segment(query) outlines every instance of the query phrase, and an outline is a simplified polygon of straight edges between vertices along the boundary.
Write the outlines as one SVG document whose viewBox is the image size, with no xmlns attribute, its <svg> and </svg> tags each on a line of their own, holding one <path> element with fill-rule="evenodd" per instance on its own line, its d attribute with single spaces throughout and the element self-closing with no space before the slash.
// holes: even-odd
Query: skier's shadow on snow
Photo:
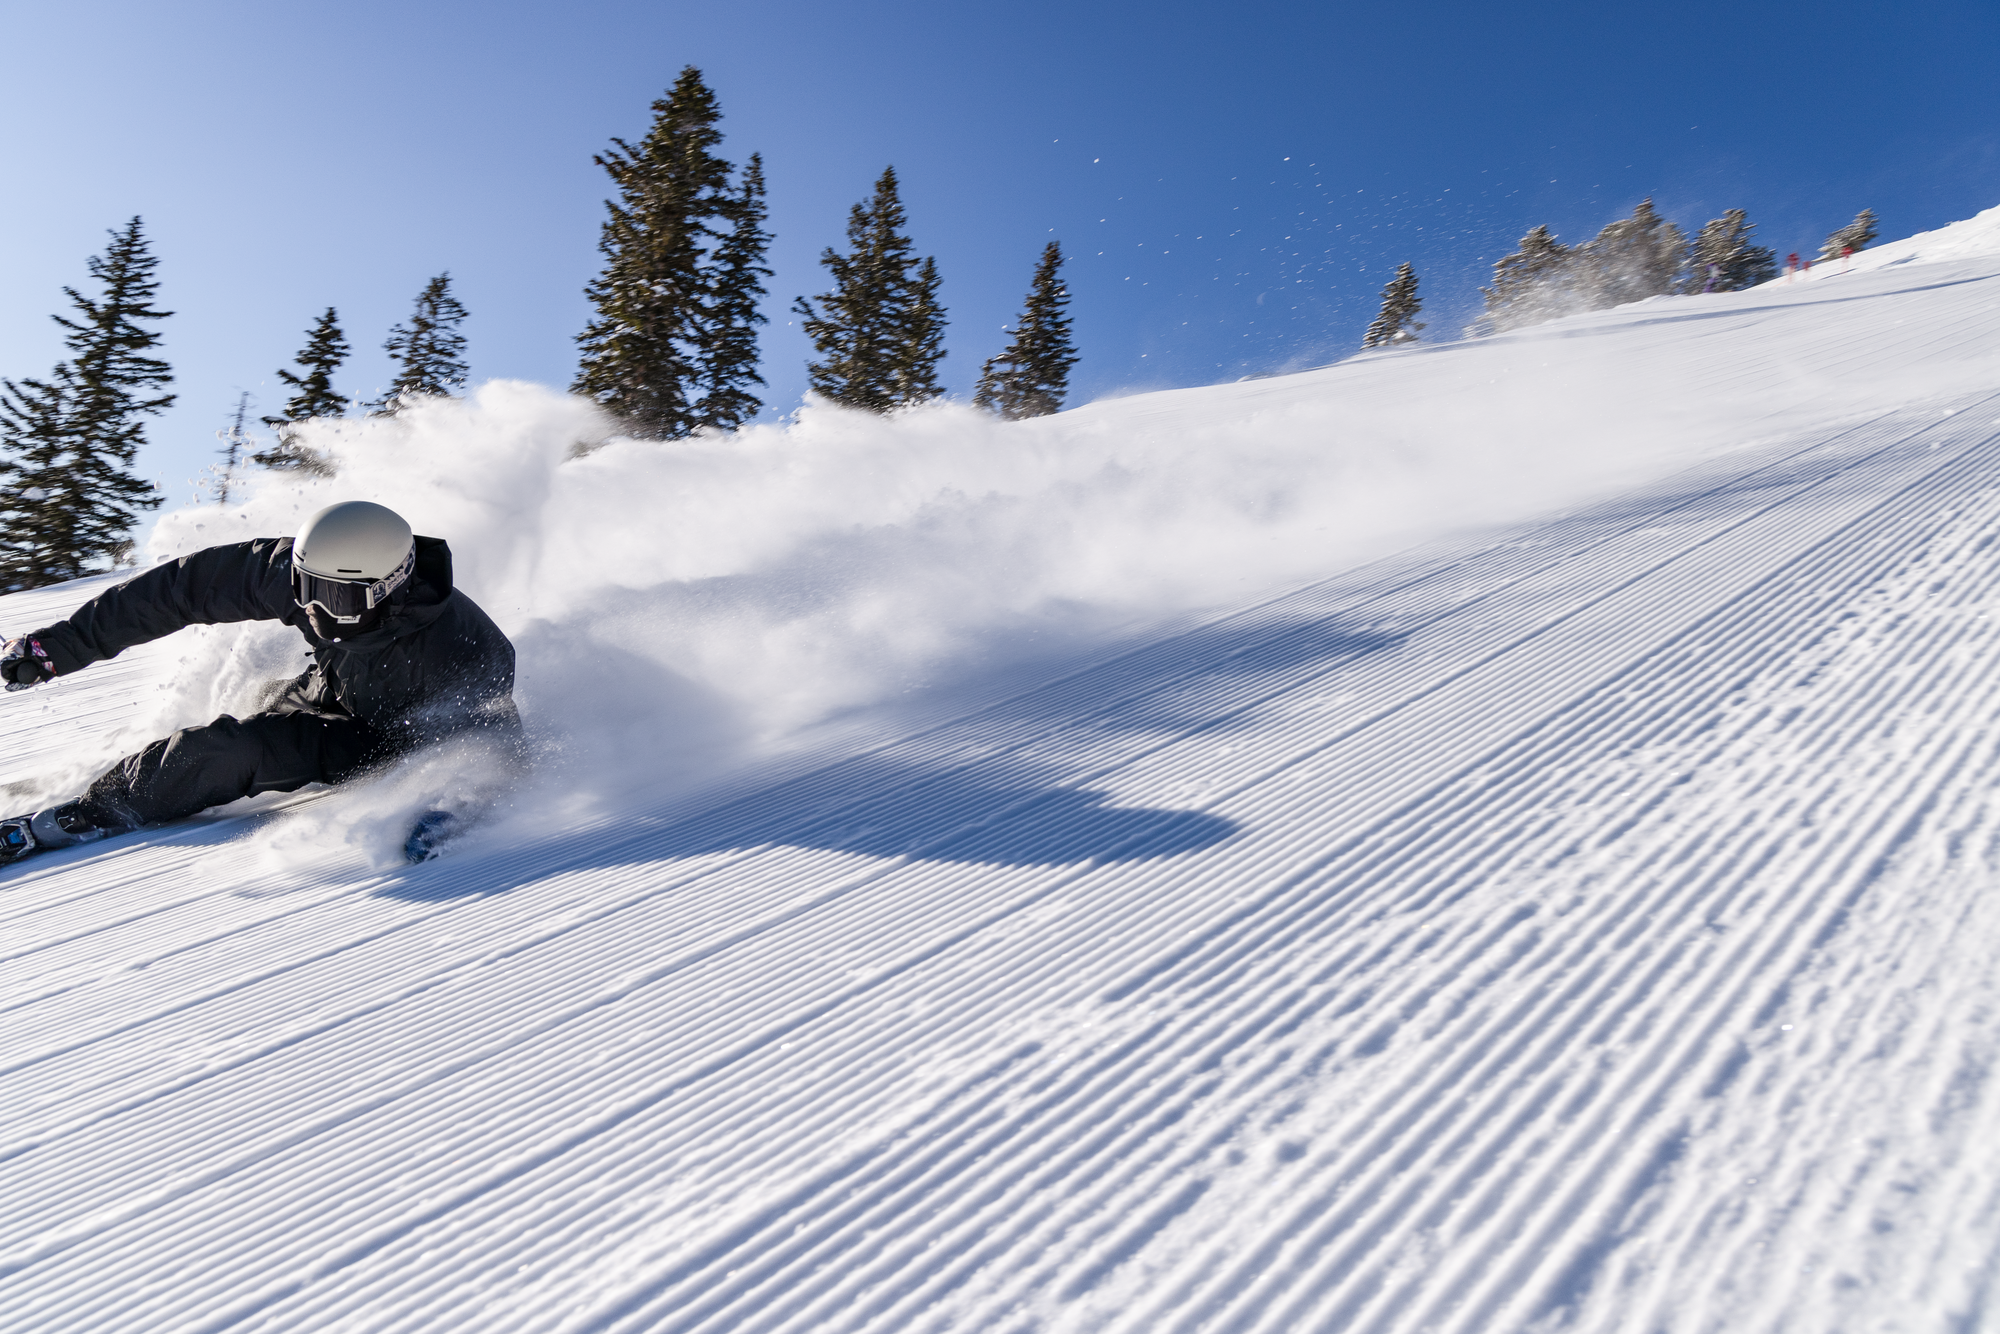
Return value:
<svg viewBox="0 0 2000 1334">
<path fill-rule="evenodd" d="M 1026 867 L 1131 862 L 1174 857 L 1212 848 L 1240 832 L 1239 822 L 1211 812 L 1142 804 L 1064 777 L 1077 761 L 1056 762 L 1085 733 L 1127 737 L 1101 754 L 1135 759 L 1151 747 L 1128 739 L 1136 733 L 1164 744 L 1203 744 L 1203 736 L 1222 747 L 1239 722 L 1221 696 L 1245 707 L 1262 694 L 1250 677 L 1286 678 L 1370 656 L 1400 641 L 1400 634 L 1341 625 L 1337 619 L 1280 619 L 1251 626 L 1212 626 L 1142 645 L 1051 681 L 1048 662 L 1009 669 L 1041 684 L 1013 695 L 987 687 L 1004 698 L 944 725 L 939 750 L 964 758 L 931 766 L 883 752 L 857 756 L 746 791 L 710 809 L 580 845 L 565 839 L 488 858 L 474 845 L 380 891 L 391 897 L 427 901 L 495 894 L 563 869 L 696 859 L 780 846 L 877 858 Z M 1001 742 L 990 750 L 975 740 L 970 753 L 944 739 L 961 728 Z M 685 687 L 660 681 L 663 692 Z"/>
<path fill-rule="evenodd" d="M 812 818 L 780 810 L 763 819 L 737 806 L 687 821 L 660 825 L 610 841 L 560 841 L 540 846 L 525 859 L 502 852 L 508 873 L 496 878 L 496 861 L 472 847 L 465 858 L 449 857 L 379 891 L 388 898 L 430 902 L 497 894 L 550 874 L 597 867 L 687 861 L 786 847 L 875 858 L 1024 867 L 1126 862 L 1171 857 L 1212 847 L 1239 832 L 1237 821 L 1200 811 L 1113 805 L 1108 793 L 1060 787 L 997 787 L 964 775 L 893 774 L 853 763 L 835 766 L 842 780 L 863 789 L 882 783 L 888 790 Z M 799 797 L 780 785 L 750 803 L 786 805 Z"/>
<path fill-rule="evenodd" d="M 723 839 L 702 839 L 694 829 L 682 851 L 671 834 L 653 845 L 666 853 L 700 854 L 772 842 L 877 857 L 1021 866 L 1070 864 L 1085 861 L 1129 861 L 1172 856 L 1211 847 L 1237 832 L 1236 821 L 1198 811 L 1110 805 L 1107 793 L 1067 788 L 992 787 L 960 774 L 927 778 L 911 775 L 911 781 L 853 809 L 811 823 L 741 827 Z"/>
</svg>

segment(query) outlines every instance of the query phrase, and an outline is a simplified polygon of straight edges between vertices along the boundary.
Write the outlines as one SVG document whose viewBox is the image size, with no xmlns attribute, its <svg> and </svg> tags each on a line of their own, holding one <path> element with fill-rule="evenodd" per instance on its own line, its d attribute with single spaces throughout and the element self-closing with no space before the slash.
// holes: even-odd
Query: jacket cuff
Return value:
<svg viewBox="0 0 2000 1334">
<path fill-rule="evenodd" d="M 81 670 L 96 660 L 83 647 L 80 637 L 70 623 L 65 620 L 32 632 L 30 637 L 39 641 L 47 655 L 55 675 L 62 676 Z"/>
</svg>

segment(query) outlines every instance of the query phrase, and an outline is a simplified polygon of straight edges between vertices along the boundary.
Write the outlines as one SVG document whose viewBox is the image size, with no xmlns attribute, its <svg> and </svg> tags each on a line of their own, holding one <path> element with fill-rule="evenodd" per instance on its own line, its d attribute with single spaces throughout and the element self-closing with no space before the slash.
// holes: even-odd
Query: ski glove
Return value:
<svg viewBox="0 0 2000 1334">
<path fill-rule="evenodd" d="M 4 678 L 8 692 L 25 690 L 49 678 L 54 672 L 53 666 L 39 640 L 24 636 L 8 640 L 0 651 L 0 678 Z"/>
</svg>

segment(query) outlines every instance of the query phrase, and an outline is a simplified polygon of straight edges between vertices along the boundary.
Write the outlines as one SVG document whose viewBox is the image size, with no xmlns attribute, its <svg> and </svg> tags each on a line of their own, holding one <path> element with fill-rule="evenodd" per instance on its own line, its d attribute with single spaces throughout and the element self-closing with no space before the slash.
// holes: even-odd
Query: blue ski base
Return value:
<svg viewBox="0 0 2000 1334">
<path fill-rule="evenodd" d="M 407 861 L 412 864 L 419 864 L 439 856 L 443 845 L 462 830 L 462 822 L 450 811 L 433 810 L 420 817 L 406 841 L 404 849 Z"/>
</svg>

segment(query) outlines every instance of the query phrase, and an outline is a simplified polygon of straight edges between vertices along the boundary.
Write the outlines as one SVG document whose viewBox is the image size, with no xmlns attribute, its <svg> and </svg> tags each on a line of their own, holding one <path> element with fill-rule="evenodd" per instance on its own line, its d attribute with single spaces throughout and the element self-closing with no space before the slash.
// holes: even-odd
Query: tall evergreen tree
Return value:
<svg viewBox="0 0 2000 1334">
<path fill-rule="evenodd" d="M 276 438 L 270 449 L 252 454 L 252 461 L 273 469 L 301 471 L 320 476 L 332 476 L 331 462 L 296 439 L 296 426 L 309 419 L 344 416 L 348 403 L 332 388 L 332 376 L 349 355 L 349 347 L 339 326 L 336 309 L 329 306 L 308 333 L 308 342 L 294 360 L 303 374 L 284 369 L 276 371 L 277 378 L 295 391 L 278 415 L 261 418 L 264 424 L 273 428 Z"/>
<path fill-rule="evenodd" d="M 917 260 L 908 236 L 894 168 L 889 166 L 879 179 L 872 200 L 853 206 L 847 230 L 850 253 L 843 256 L 828 246 L 820 261 L 834 277 L 834 290 L 819 295 L 825 314 L 803 296 L 792 307 L 822 360 L 808 364 L 811 386 L 827 398 L 847 406 L 880 412 L 938 396 L 937 365 L 943 358 L 944 311 L 937 299 L 939 280 L 933 259 Z"/>
<path fill-rule="evenodd" d="M 1038 263 L 1012 340 L 1003 351 L 984 363 L 973 402 L 1011 421 L 1059 412 L 1067 389 L 1069 372 L 1079 359 L 1070 336 L 1071 319 L 1065 311 L 1071 294 L 1057 276 L 1064 259 L 1058 242 L 1049 241 Z"/>
<path fill-rule="evenodd" d="M 761 157 L 753 154 L 738 185 L 731 187 L 732 164 L 717 155 L 719 107 L 697 68 L 688 65 L 666 97 L 653 102 L 654 123 L 637 146 L 615 138 L 613 150 L 594 158 L 618 186 L 619 201 L 609 201 L 599 243 L 606 268 L 585 290 L 598 312 L 577 340 L 584 351 L 572 391 L 596 399 L 638 437 L 681 439 L 704 427 L 731 429 L 752 418 L 762 405 L 748 387 L 761 384 L 755 327 L 767 321 L 757 310 L 770 235 L 762 229 L 767 213 Z"/>
<path fill-rule="evenodd" d="M 1852 222 L 1830 234 L 1822 246 L 1821 260 L 1840 259 L 1848 249 L 1859 253 L 1878 236 L 1877 220 L 1871 209 L 1863 209 Z"/>
<path fill-rule="evenodd" d="M 1544 322 L 1570 312 L 1577 304 L 1570 271 L 1573 249 L 1560 243 L 1543 224 L 1521 237 L 1518 250 L 1496 262 L 1492 287 L 1480 289 L 1485 299 L 1486 314 L 1496 332 Z"/>
<path fill-rule="evenodd" d="M 1631 217 L 1613 222 L 1578 250 L 1572 262 L 1584 309 L 1603 309 L 1674 291 L 1680 284 L 1689 259 L 1686 235 L 1674 224 L 1658 215 L 1649 197 L 1638 205 Z"/>
<path fill-rule="evenodd" d="M 1383 288 L 1381 311 L 1364 335 L 1363 348 L 1371 348 L 1417 340 L 1418 333 L 1428 325 L 1414 321 L 1423 304 L 1417 293 L 1419 280 L 1411 264 L 1406 262 L 1399 267 L 1391 281 Z"/>
<path fill-rule="evenodd" d="M 0 591 L 13 591 L 57 582 L 80 575 L 90 563 L 78 554 L 68 520 L 76 498 L 64 465 L 71 456 L 67 364 L 60 364 L 49 380 L 0 381 L 0 442 L 8 453 L 0 471 Z"/>
<path fill-rule="evenodd" d="M 457 329 L 468 313 L 450 292 L 448 272 L 431 279 L 417 297 L 409 324 L 395 324 L 383 347 L 397 362 L 397 371 L 389 389 L 376 406 L 379 412 L 392 416 L 405 399 L 420 396 L 448 396 L 463 386 L 470 370 L 463 357 L 466 338 Z"/>
<path fill-rule="evenodd" d="M 940 280 L 934 258 L 926 257 L 920 264 L 901 317 L 902 335 L 899 354 L 894 361 L 894 395 L 900 404 L 917 404 L 943 396 L 944 390 L 938 379 L 938 365 L 948 355 L 944 347 L 945 311 L 938 298 Z"/>
<path fill-rule="evenodd" d="M 1777 271 L 1774 254 L 1770 249 L 1752 244 L 1756 224 L 1748 222 L 1745 210 L 1732 209 L 1706 223 L 1692 244 L 1689 270 L 1682 289 L 1692 293 L 1742 290 L 1775 277 Z"/>
<path fill-rule="evenodd" d="M 160 391 L 173 380 L 168 363 L 150 354 L 161 335 L 143 324 L 172 314 L 154 308 L 156 264 L 136 215 L 87 266 L 91 277 L 102 284 L 102 294 L 89 298 L 66 286 L 73 315 L 57 317 L 69 355 L 46 380 L 0 381 L 0 556 L 0 587 L 19 589 L 62 581 L 123 560 L 132 547 L 128 534 L 136 515 L 161 503 L 155 488 L 130 470 L 144 441 L 143 416 L 160 414 L 176 397 Z"/>
<path fill-rule="evenodd" d="M 762 228 L 767 214 L 761 154 L 751 154 L 727 217 L 732 225 L 715 246 L 703 274 L 707 287 L 699 327 L 700 376 L 691 416 L 695 426 L 733 429 L 754 417 L 763 404 L 749 389 L 766 383 L 758 372 L 759 353 L 756 327 L 767 322 L 757 305 L 766 292 L 762 279 L 772 276 L 764 261 L 772 236 Z"/>
</svg>

